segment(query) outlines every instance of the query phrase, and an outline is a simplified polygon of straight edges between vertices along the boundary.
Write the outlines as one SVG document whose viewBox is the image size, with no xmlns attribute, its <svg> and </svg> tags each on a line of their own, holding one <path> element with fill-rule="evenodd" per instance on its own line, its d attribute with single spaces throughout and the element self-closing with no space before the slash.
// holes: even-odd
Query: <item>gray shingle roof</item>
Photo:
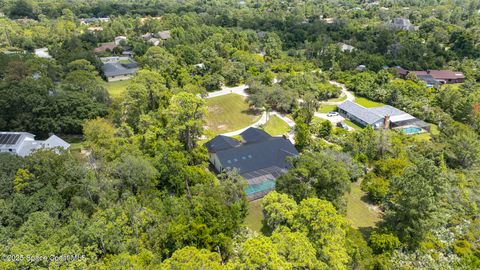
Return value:
<svg viewBox="0 0 480 270">
<path fill-rule="evenodd" d="M 258 142 L 266 140 L 267 140 L 272 137 L 271 136 L 263 130 L 256 128 L 250 127 L 241 133 L 240 135 L 243 139 L 245 142 L 250 143 Z"/>
<path fill-rule="evenodd" d="M 102 66 L 102 70 L 105 76 L 108 77 L 127 75 L 136 73 L 138 69 L 136 68 L 127 68 L 121 64 L 117 62 L 115 63 L 106 63 Z"/>
<path fill-rule="evenodd" d="M 389 105 L 382 106 L 370 108 L 366 108 L 360 105 L 350 101 L 346 101 L 338 106 L 338 108 L 354 116 L 368 124 L 371 125 L 380 121 L 383 121 L 384 117 L 388 115 L 391 116 L 390 121 L 394 122 L 396 118 L 399 120 L 416 119 L 413 116 L 403 111 Z"/>
<path fill-rule="evenodd" d="M 227 149 L 234 148 L 242 144 L 241 143 L 241 142 L 232 138 L 223 135 L 219 135 L 214 138 L 206 143 L 205 144 L 205 145 L 209 152 L 216 152 Z"/>
<path fill-rule="evenodd" d="M 298 152 L 290 141 L 287 139 L 276 137 L 271 137 L 270 139 L 261 142 L 244 144 L 235 148 L 232 148 L 217 152 L 217 156 L 224 168 L 236 168 L 241 175 L 248 179 L 251 175 L 252 172 L 272 167 L 277 167 L 281 169 L 288 169 L 291 165 L 286 160 L 287 157 L 292 156 L 297 156 Z"/>
<path fill-rule="evenodd" d="M 378 116 L 382 118 L 386 116 L 386 115 L 393 116 L 402 115 L 407 114 L 407 113 L 403 111 L 389 105 L 387 105 L 383 106 L 370 108 L 368 108 L 369 111 L 374 113 L 378 115 Z"/>
<path fill-rule="evenodd" d="M 366 108 L 353 102 L 349 101 L 346 101 L 337 106 L 339 107 L 338 108 L 354 116 L 368 124 L 374 124 L 384 117 L 382 117 L 372 112 Z"/>
</svg>

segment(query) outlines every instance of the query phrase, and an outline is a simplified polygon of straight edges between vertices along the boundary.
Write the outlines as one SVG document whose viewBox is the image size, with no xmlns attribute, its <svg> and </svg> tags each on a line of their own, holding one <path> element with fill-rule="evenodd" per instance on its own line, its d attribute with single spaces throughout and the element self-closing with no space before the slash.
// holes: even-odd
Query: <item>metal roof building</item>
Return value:
<svg viewBox="0 0 480 270">
<path fill-rule="evenodd" d="M 57 148 L 68 149 L 71 145 L 55 135 L 50 136 L 47 140 L 43 141 L 37 140 L 34 139 L 35 135 L 25 132 L 0 132 L 0 153 L 5 152 L 9 153 L 16 154 L 23 157 L 31 154 L 34 150 L 43 149 L 48 149 Z"/>
<path fill-rule="evenodd" d="M 423 128 L 430 126 L 428 124 L 403 111 L 389 105 L 382 106 L 371 108 L 367 108 L 350 101 L 345 101 L 337 107 L 341 115 L 363 126 L 370 126 L 376 129 L 383 128 L 386 120 L 393 127 L 398 127 L 408 125 L 414 125 Z"/>
</svg>

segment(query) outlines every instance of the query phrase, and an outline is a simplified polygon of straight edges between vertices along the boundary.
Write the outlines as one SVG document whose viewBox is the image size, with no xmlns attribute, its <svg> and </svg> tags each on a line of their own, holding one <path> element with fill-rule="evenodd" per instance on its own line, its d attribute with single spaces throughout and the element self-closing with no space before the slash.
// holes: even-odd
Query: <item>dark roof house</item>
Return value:
<svg viewBox="0 0 480 270">
<path fill-rule="evenodd" d="M 138 63 L 128 57 L 106 57 L 101 59 L 103 63 L 102 70 L 104 75 L 108 81 L 124 80 L 129 78 L 138 71 Z"/>
<path fill-rule="evenodd" d="M 248 182 L 248 187 L 246 192 L 250 199 L 255 199 L 260 198 L 274 188 L 275 183 L 275 179 L 287 171 L 291 166 L 286 157 L 297 156 L 298 152 L 293 145 L 288 139 L 281 137 L 272 137 L 263 130 L 255 128 L 249 128 L 239 135 L 244 139 L 241 141 L 221 135 L 217 136 L 205 144 L 206 148 L 208 149 L 210 161 L 217 171 L 222 171 L 226 169 L 236 169 L 240 175 L 244 177 Z"/>
</svg>

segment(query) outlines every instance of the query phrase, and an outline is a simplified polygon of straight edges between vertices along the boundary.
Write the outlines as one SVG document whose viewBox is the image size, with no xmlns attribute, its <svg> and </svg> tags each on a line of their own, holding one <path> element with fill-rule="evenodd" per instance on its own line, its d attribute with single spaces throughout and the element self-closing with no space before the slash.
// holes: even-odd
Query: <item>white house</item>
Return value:
<svg viewBox="0 0 480 270">
<path fill-rule="evenodd" d="M 55 135 L 50 136 L 47 140 L 43 141 L 34 139 L 35 135 L 25 132 L 0 132 L 0 153 L 5 152 L 15 154 L 23 157 L 31 154 L 34 150 L 43 149 L 50 149 L 55 148 L 64 149 L 68 149 L 71 145 Z"/>
<path fill-rule="evenodd" d="M 121 45 L 122 41 L 126 42 L 127 41 L 127 37 L 123 36 L 117 36 L 116 38 L 115 36 L 114 42 L 116 46 Z"/>
<path fill-rule="evenodd" d="M 53 57 L 49 54 L 48 49 L 49 48 L 37 48 L 39 49 L 35 49 L 35 55 L 38 57 L 42 58 L 46 58 L 48 59 Z"/>
<path fill-rule="evenodd" d="M 348 44 L 343 43 L 339 42 L 341 43 L 337 43 L 337 44 L 342 52 L 351 52 L 356 49 L 356 48 Z"/>
</svg>

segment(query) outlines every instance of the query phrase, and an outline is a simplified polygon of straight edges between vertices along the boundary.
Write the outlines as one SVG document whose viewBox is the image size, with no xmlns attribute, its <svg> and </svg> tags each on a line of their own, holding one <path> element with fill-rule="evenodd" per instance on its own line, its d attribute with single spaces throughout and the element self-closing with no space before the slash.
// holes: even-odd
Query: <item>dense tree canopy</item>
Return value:
<svg viewBox="0 0 480 270">
<path fill-rule="evenodd" d="M 54 133 L 73 143 L 69 151 L 41 149 L 25 157 L 0 152 L 0 254 L 29 256 L 80 255 L 80 260 L 0 260 L 0 269 L 87 269 L 480 269 L 480 220 L 478 215 L 480 172 L 480 19 L 479 0 L 452 1 L 285 1 L 187 0 L 183 1 L 71 0 L 0 0 L 0 131 L 30 131 L 40 140 Z M 236 170 L 215 171 L 210 168 L 204 142 L 214 137 L 204 124 L 211 110 L 203 98 L 209 92 L 236 85 L 246 89 L 248 105 L 255 111 L 280 112 L 287 119 L 293 134 L 288 134 L 301 154 L 288 160 L 293 166 L 277 179 L 275 189 L 261 200 L 263 228 L 257 232 L 245 224 L 251 208 L 244 189 L 248 183 Z M 398 130 L 376 130 L 369 127 L 346 131 L 318 118 L 326 109 L 332 110 L 347 97 L 332 80 L 343 84 L 361 103 L 392 105 L 428 123 L 430 132 L 408 136 Z M 127 82 L 106 83 L 100 57 L 130 55 L 139 65 L 139 71 Z M 413 73 L 400 77 L 396 66 L 409 70 L 448 69 L 465 73 L 465 83 L 429 86 Z M 356 224 L 350 213 L 358 210 L 347 201 L 352 184 L 361 204 L 378 213 L 378 222 L 368 228 Z M 93 50 L 119 36 L 128 38 L 115 48 L 100 52 Z M 413 26 L 408 30 L 391 27 L 394 18 L 408 18 Z M 40 48 L 47 48 L 52 58 L 38 57 L 33 53 Z M 158 32 L 170 34 L 157 40 L 147 40 L 150 34 L 159 38 Z"/>
</svg>

